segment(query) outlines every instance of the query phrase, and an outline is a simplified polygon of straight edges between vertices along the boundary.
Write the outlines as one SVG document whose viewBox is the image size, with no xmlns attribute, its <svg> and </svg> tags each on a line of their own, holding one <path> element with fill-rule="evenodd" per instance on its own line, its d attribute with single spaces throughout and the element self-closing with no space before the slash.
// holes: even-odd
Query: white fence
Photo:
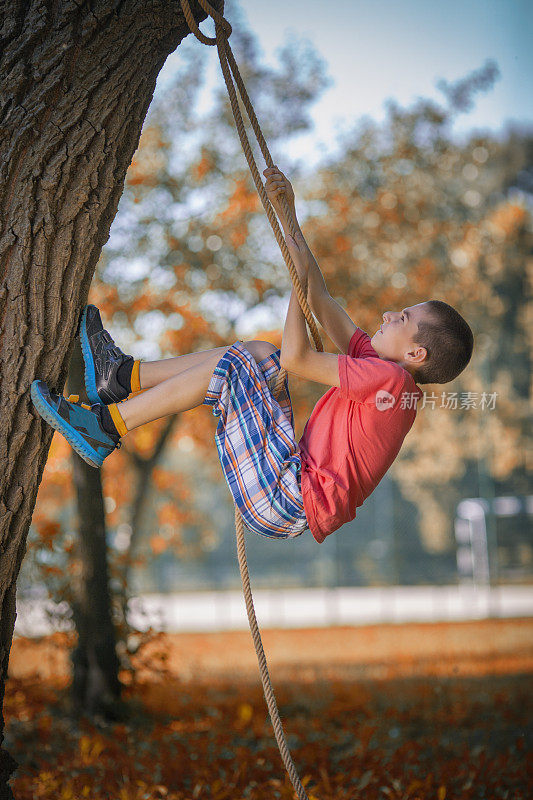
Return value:
<svg viewBox="0 0 533 800">
<path fill-rule="evenodd" d="M 466 584 L 443 586 L 413 586 L 312 589 L 255 590 L 254 602 L 259 623 L 262 628 L 294 628 L 391 623 L 467 620 L 495 617 L 507 618 L 533 616 L 533 586 L 500 586 L 493 589 Z M 243 596 L 239 591 L 222 591 L 146 595 L 133 599 L 130 605 L 131 623 L 140 629 L 152 628 L 171 632 L 190 632 L 236 630 L 248 628 Z M 69 621 L 59 624 L 55 620 L 57 607 L 42 598 L 18 599 L 15 634 L 26 636 L 44 635 L 60 628 L 64 630 L 70 627 Z"/>
</svg>

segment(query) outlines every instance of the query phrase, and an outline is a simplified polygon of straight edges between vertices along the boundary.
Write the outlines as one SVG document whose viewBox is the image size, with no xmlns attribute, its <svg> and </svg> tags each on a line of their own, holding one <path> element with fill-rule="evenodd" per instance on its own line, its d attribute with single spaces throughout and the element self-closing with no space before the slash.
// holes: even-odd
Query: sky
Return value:
<svg viewBox="0 0 533 800">
<path fill-rule="evenodd" d="M 480 96 L 474 110 L 458 119 L 454 130 L 459 136 L 473 129 L 501 130 L 508 121 L 533 125 L 533 49 L 531 42 L 533 27 L 533 2 L 524 0 L 360 0 L 240 0 L 239 4 L 251 30 L 255 33 L 267 62 L 275 63 L 276 49 L 295 34 L 310 41 L 326 63 L 332 84 L 315 105 L 312 114 L 315 125 L 313 133 L 298 138 L 290 147 L 297 152 L 315 156 L 324 149 L 333 150 L 337 131 L 345 125 L 349 128 L 360 116 L 367 115 L 379 120 L 384 117 L 384 102 L 391 97 L 403 105 L 411 102 L 418 96 L 443 98 L 435 86 L 440 77 L 451 82 L 479 68 L 490 58 L 497 62 L 501 76 L 490 93 Z M 221 81 L 215 49 L 211 48 L 209 82 Z M 204 22 L 201 29 L 211 34 L 210 22 Z M 228 3 L 227 15 L 231 22 L 231 7 Z"/>
</svg>

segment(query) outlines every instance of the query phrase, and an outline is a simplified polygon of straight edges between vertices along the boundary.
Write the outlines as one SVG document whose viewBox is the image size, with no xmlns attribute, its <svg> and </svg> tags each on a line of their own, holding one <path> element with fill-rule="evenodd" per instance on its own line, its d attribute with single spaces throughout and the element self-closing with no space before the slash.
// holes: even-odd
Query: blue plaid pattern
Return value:
<svg viewBox="0 0 533 800">
<path fill-rule="evenodd" d="M 213 407 L 213 415 L 219 417 L 215 438 L 220 461 L 228 487 L 247 527 L 254 532 L 272 538 L 286 538 L 300 534 L 308 527 L 301 494 L 301 462 L 294 433 L 292 408 L 287 382 L 277 400 L 272 394 L 280 367 L 279 350 L 258 363 L 240 342 L 236 342 L 226 352 L 219 361 L 211 378 L 204 403 Z"/>
</svg>

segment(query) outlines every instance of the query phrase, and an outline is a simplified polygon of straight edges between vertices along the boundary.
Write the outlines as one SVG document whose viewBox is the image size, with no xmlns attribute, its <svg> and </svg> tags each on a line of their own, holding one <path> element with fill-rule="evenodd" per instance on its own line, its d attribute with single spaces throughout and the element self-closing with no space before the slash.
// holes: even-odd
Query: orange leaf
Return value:
<svg viewBox="0 0 533 800">
<path fill-rule="evenodd" d="M 165 538 L 159 535 L 155 535 L 150 538 L 150 545 L 152 550 L 155 555 L 159 555 L 167 549 L 168 544 Z"/>
</svg>

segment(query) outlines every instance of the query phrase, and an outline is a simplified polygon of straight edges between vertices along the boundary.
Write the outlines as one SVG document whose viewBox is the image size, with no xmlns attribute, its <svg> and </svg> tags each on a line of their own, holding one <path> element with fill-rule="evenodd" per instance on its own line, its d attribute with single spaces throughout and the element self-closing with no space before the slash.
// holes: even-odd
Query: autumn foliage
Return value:
<svg viewBox="0 0 533 800">
<path fill-rule="evenodd" d="M 373 333 L 384 312 L 435 297 L 455 305 L 475 330 L 476 348 L 470 367 L 448 390 L 498 393 L 497 412 L 422 408 L 391 473 L 405 499 L 415 504 L 423 547 L 434 554 L 453 549 L 453 513 L 461 497 L 481 495 L 483 476 L 501 493 L 526 493 L 528 313 L 530 217 L 519 187 L 531 141 L 513 132 L 500 139 L 475 135 L 458 144 L 449 132 L 458 108 L 421 101 L 404 110 L 391 103 L 384 123 L 361 122 L 346 138 L 340 153 L 313 172 L 293 175 L 304 230 L 332 293 L 361 328 Z M 180 74 L 154 105 L 132 164 L 111 238 L 100 261 L 88 300 L 100 306 L 104 320 L 123 349 L 146 359 L 174 356 L 231 342 L 245 330 L 278 343 L 290 283 L 238 148 L 226 100 L 218 96 L 212 114 L 201 120 L 195 106 L 202 83 L 201 70 L 184 48 Z M 384 685 L 326 680 L 281 688 L 279 695 L 311 798 L 346 800 L 360 797 L 411 800 L 490 797 L 525 800 L 521 765 L 524 683 L 491 679 L 486 690 L 472 682 L 398 682 L 392 672 Z M 292 797 L 279 772 L 261 695 L 255 688 L 243 696 L 235 683 L 143 688 L 135 680 L 140 639 L 122 630 L 123 683 L 139 718 L 104 730 L 84 721 L 78 730 L 49 707 L 64 683 L 11 685 L 7 712 L 20 721 L 34 719 L 28 738 L 36 756 L 18 780 L 19 798 L 150 798 L 239 800 L 246 797 Z M 201 408 L 168 422 L 160 420 L 126 435 L 123 448 L 107 460 L 102 475 L 116 620 L 124 622 L 137 568 L 168 551 L 183 561 L 202 558 L 216 539 L 217 520 L 205 513 L 201 500 L 205 487 L 221 481 L 209 410 Z M 24 575 L 27 584 L 44 582 L 53 599 L 71 601 L 71 578 L 80 572 L 76 541 L 76 512 L 68 444 L 55 435 L 35 511 Z M 310 53 L 299 61 L 300 73 L 288 55 L 278 76 L 260 66 L 252 41 L 242 34 L 249 89 L 258 104 L 278 103 L 283 124 L 265 130 L 283 169 L 292 174 L 283 157 L 283 141 L 306 126 L 306 108 L 325 82 L 319 61 Z M 324 387 L 293 381 L 291 386 L 299 433 Z M 135 499 L 143 486 L 150 500 L 135 517 Z M 496 709 L 501 740 L 490 738 Z M 38 747 L 51 747 L 49 766 Z M 197 463 L 199 478 L 187 468 Z"/>
<path fill-rule="evenodd" d="M 372 626 L 354 629 L 266 631 L 264 638 L 276 685 L 276 695 L 293 755 L 310 800 L 475 800 L 483 796 L 501 800 L 525 800 L 528 796 L 527 754 L 528 673 L 531 669 L 531 623 L 526 620 L 494 620 L 440 625 Z M 144 666 L 124 692 L 131 711 L 127 722 L 104 724 L 85 719 L 78 723 L 70 717 L 65 689 L 68 678 L 65 636 L 39 642 L 16 641 L 6 708 L 15 756 L 24 763 L 15 782 L 17 800 L 77 800 L 81 798 L 133 800 L 243 800 L 247 798 L 293 800 L 294 794 L 281 764 L 256 671 L 255 655 L 247 631 L 222 634 L 185 634 L 161 637 L 138 655 Z"/>
</svg>

